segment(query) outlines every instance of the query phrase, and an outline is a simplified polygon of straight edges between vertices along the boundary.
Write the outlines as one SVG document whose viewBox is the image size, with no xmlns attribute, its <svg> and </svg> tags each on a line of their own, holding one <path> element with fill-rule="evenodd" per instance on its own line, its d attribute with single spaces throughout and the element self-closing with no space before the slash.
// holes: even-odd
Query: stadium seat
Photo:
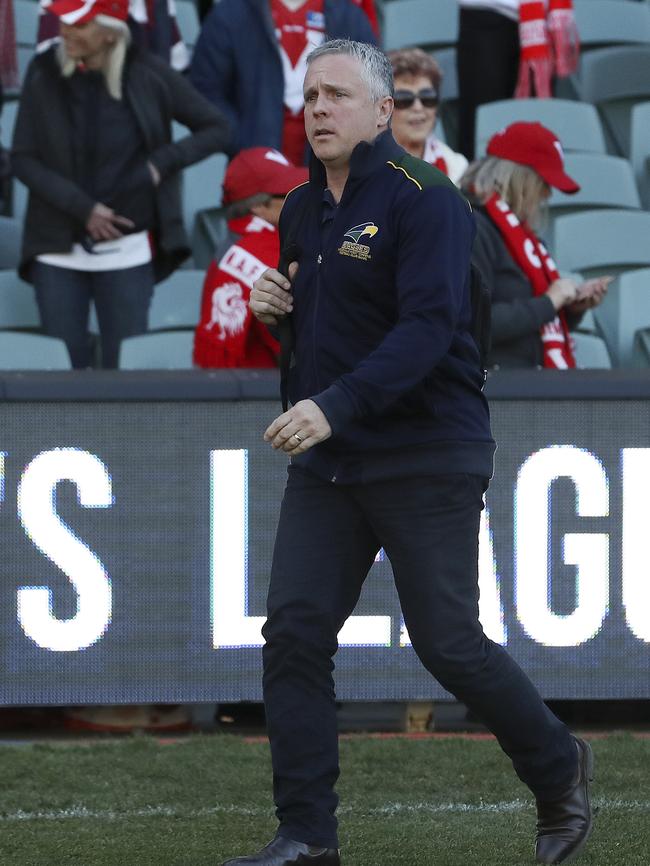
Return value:
<svg viewBox="0 0 650 866">
<path fill-rule="evenodd" d="M 454 45 L 458 37 L 458 8 L 456 0 L 417 0 L 399 0 L 401 1 L 384 4 L 383 38 L 385 51 L 416 45 L 425 48 Z"/>
<path fill-rule="evenodd" d="M 196 267 L 206 269 L 214 258 L 219 260 L 231 244 L 232 240 L 223 208 L 214 208 L 201 211 L 196 215 L 194 231 L 192 238 L 192 248 L 193 258 Z"/>
<path fill-rule="evenodd" d="M 616 0 L 573 0 L 574 11 L 579 33 L 581 51 L 592 48 L 618 44 L 650 42 L 650 5 L 646 3 Z"/>
<path fill-rule="evenodd" d="M 17 50 L 18 70 L 19 80 L 21 87 L 24 80 L 27 69 L 34 55 L 35 49 L 31 46 L 24 46 L 18 45 Z"/>
<path fill-rule="evenodd" d="M 447 48 L 432 52 L 432 55 L 439 65 L 443 76 L 441 88 L 442 96 L 442 102 L 438 110 L 438 117 L 435 132 L 438 138 L 454 147 L 457 141 L 458 127 L 458 83 L 456 63 L 456 48 Z"/>
<path fill-rule="evenodd" d="M 554 228 L 556 220 L 562 215 L 582 211 L 586 209 L 610 207 L 638 210 L 642 207 L 632 168 L 628 161 L 620 157 L 598 154 L 567 153 L 565 157 L 566 172 L 579 183 L 581 188 L 576 194 L 568 195 L 554 189 L 548 202 L 549 214 L 549 228 L 546 236 L 552 249 L 554 245 Z"/>
<path fill-rule="evenodd" d="M 65 370 L 71 368 L 70 358 L 65 344 L 62 340 L 44 335 L 19 332 L 6 331 L 1 334 L 0 345 L 0 370 Z"/>
<path fill-rule="evenodd" d="M 614 363 L 618 366 L 631 366 L 632 360 L 634 333 L 641 327 L 650 327 L 650 268 L 626 272 L 620 275 L 616 281 L 610 285 L 609 290 L 601 305 L 594 309 L 594 316 L 600 332 L 608 345 Z"/>
<path fill-rule="evenodd" d="M 167 279 L 156 285 L 149 312 L 149 327 L 150 331 L 174 328 L 191 328 L 198 324 L 200 316 L 200 309 L 204 272 L 195 270 L 178 270 Z"/>
<path fill-rule="evenodd" d="M 609 149 L 627 157 L 630 152 L 630 125 L 632 108 L 638 101 L 650 99 L 650 45 L 638 46 L 623 46 L 601 49 L 586 53 L 582 58 L 577 83 L 581 99 L 597 106 L 609 144 Z"/>
<path fill-rule="evenodd" d="M 609 155 L 578 153 L 566 153 L 565 162 L 566 172 L 578 182 L 581 188 L 576 194 L 568 195 L 553 188 L 549 206 L 556 214 L 572 212 L 590 207 L 613 207 L 635 209 L 641 209 L 641 202 L 630 162 L 623 158 Z"/>
<path fill-rule="evenodd" d="M 487 143 L 493 134 L 515 121 L 538 121 L 553 131 L 559 138 L 565 151 L 578 151 L 604 154 L 606 151 L 605 140 L 600 120 L 594 106 L 569 100 L 551 99 L 514 99 L 493 102 L 479 106 L 477 110 L 476 133 L 476 152 L 479 156 L 485 154 Z"/>
<path fill-rule="evenodd" d="M 578 332 L 572 332 L 573 347 L 577 368 L 584 369 L 611 369 L 612 365 L 608 350 L 604 340 L 596 335 Z"/>
<path fill-rule="evenodd" d="M 443 76 L 441 88 L 443 102 L 453 101 L 457 100 L 459 95 L 456 59 L 457 53 L 455 47 L 451 47 L 432 52 L 432 56 L 439 65 Z"/>
<path fill-rule="evenodd" d="M 176 3 L 176 18 L 180 33 L 184 42 L 190 50 L 196 43 L 200 30 L 200 23 L 197 8 L 193 0 L 179 0 Z"/>
<path fill-rule="evenodd" d="M 121 342 L 119 365 L 119 369 L 187 369 L 192 368 L 192 357 L 194 334 L 194 330 L 178 330 L 176 331 L 163 331 L 126 338 Z"/>
<path fill-rule="evenodd" d="M 560 270 L 579 271 L 585 278 L 602 274 L 616 274 L 641 267 L 650 266 L 650 212 L 612 209 L 595 209 L 559 217 L 555 223 L 553 252 Z"/>
<path fill-rule="evenodd" d="M 207 209 L 212 209 L 220 205 L 222 193 L 222 184 L 227 162 L 225 155 L 221 154 L 214 154 L 206 159 L 185 169 L 182 175 L 182 202 L 184 223 L 189 237 L 193 236 L 195 220 L 198 212 Z"/>
<path fill-rule="evenodd" d="M 17 221 L 22 228 L 22 226 L 27 206 L 28 192 L 26 185 L 14 178 L 12 180 L 12 204 L 11 211 L 13 219 Z"/>
<path fill-rule="evenodd" d="M 12 144 L 13 132 L 18 111 L 19 102 L 15 101 L 7 101 L 4 105 L 0 114 L 0 143 L 5 149 L 10 149 Z"/>
<path fill-rule="evenodd" d="M 22 224 L 18 220 L 7 217 L 0 217 L 0 270 L 5 270 L 14 269 L 18 266 L 20 255 L 20 251 L 22 231 Z"/>
<path fill-rule="evenodd" d="M 18 46 L 25 46 L 34 49 L 36 45 L 40 7 L 39 3 L 34 0 L 14 0 L 15 25 L 16 33 L 16 42 Z"/>
<path fill-rule="evenodd" d="M 643 204 L 646 208 L 650 208 L 650 100 L 636 105 L 632 108 L 631 125 L 630 160 Z"/>
<path fill-rule="evenodd" d="M 22 281 L 14 270 L 0 271 L 0 328 L 40 328 L 40 317 L 32 286 Z"/>
<path fill-rule="evenodd" d="M 598 330 L 593 310 L 589 309 L 583 315 L 576 328 L 577 332 L 592 334 L 597 334 Z"/>
<path fill-rule="evenodd" d="M 640 368 L 650 368 L 650 328 L 644 328 L 637 331 L 634 337 L 633 349 L 631 362 L 633 367 Z"/>
</svg>

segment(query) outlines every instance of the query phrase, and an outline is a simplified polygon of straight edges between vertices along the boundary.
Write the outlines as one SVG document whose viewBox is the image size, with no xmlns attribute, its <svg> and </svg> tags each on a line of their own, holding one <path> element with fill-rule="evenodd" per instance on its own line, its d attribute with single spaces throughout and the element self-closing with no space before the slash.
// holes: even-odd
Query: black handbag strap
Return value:
<svg viewBox="0 0 650 866">
<path fill-rule="evenodd" d="M 289 280 L 289 266 L 294 262 L 299 262 L 303 251 L 297 241 L 299 231 L 311 206 L 311 191 L 307 190 L 295 213 L 286 233 L 285 239 L 280 252 L 278 271 Z M 287 314 L 280 319 L 277 328 L 280 345 L 280 393 L 283 411 L 288 411 L 288 382 L 295 343 L 295 336 L 291 314 Z"/>
</svg>

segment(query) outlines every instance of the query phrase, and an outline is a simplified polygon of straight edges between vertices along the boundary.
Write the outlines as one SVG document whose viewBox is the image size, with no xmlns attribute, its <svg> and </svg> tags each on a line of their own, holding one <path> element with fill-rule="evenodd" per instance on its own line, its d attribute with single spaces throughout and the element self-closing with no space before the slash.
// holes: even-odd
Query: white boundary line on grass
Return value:
<svg viewBox="0 0 650 866">
<path fill-rule="evenodd" d="M 114 810 L 94 810 L 81 805 L 75 805 L 66 809 L 28 812 L 21 810 L 0 814 L 0 823 L 28 821 L 56 821 L 68 819 L 76 819 L 116 821 L 134 818 L 165 817 L 190 819 L 224 815 L 234 815 L 244 817 L 269 817 L 272 813 L 271 809 L 230 805 L 218 806 L 194 810 L 185 810 L 172 806 L 149 806 L 139 809 L 118 811 Z M 474 804 L 458 802 L 440 803 L 388 803 L 382 806 L 365 809 L 361 813 L 367 816 L 380 816 L 406 814 L 506 814 L 533 810 L 532 801 L 518 800 Z M 624 800 L 620 798 L 593 798 L 593 805 L 605 811 L 650 812 L 650 801 L 634 800 Z M 360 814 L 358 807 L 342 807 L 339 812 Z"/>
</svg>

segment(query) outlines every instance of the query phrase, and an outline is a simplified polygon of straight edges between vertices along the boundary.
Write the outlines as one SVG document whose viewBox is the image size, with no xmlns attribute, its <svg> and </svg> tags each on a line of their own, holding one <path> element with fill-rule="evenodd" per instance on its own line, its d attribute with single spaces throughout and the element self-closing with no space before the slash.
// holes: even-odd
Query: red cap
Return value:
<svg viewBox="0 0 650 866">
<path fill-rule="evenodd" d="M 284 195 L 308 179 L 308 168 L 293 166 L 281 152 L 267 147 L 256 147 L 240 151 L 228 165 L 223 182 L 223 204 L 230 204 L 260 193 L 271 195 Z"/>
<path fill-rule="evenodd" d="M 128 0 L 55 0 L 50 4 L 44 7 L 47 12 L 51 12 L 62 20 L 65 24 L 72 25 L 89 22 L 97 16 L 102 15 L 122 21 L 126 21 L 128 17 Z"/>
<path fill-rule="evenodd" d="M 574 180 L 565 173 L 562 145 L 555 134 L 538 122 L 515 122 L 493 136 L 487 144 L 487 153 L 492 156 L 510 160 L 533 168 L 549 185 L 569 194 L 579 191 L 580 187 Z"/>
</svg>

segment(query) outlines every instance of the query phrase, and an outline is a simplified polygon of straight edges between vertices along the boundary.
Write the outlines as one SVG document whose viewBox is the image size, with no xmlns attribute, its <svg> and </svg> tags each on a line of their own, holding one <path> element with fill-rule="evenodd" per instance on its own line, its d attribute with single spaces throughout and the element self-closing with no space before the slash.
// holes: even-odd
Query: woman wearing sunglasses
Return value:
<svg viewBox="0 0 650 866">
<path fill-rule="evenodd" d="M 466 158 L 453 150 L 437 138 L 434 132 L 437 119 L 442 73 L 439 66 L 432 57 L 419 48 L 412 48 L 392 52 L 388 55 L 393 67 L 395 90 L 394 98 L 395 108 L 392 118 L 392 130 L 395 140 L 411 154 L 434 165 L 448 175 L 456 184 L 468 166 Z"/>
</svg>

